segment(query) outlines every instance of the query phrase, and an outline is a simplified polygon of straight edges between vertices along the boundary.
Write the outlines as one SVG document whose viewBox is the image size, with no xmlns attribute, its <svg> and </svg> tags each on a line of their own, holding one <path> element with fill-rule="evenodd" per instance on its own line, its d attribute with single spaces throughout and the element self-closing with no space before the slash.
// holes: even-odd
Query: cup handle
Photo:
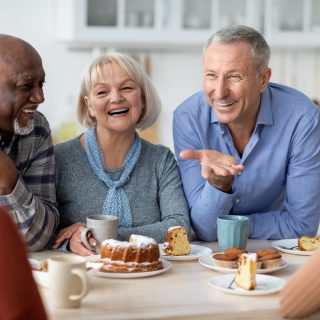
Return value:
<svg viewBox="0 0 320 320">
<path fill-rule="evenodd" d="M 91 250 L 95 250 L 95 247 L 92 247 L 88 241 L 87 238 L 87 233 L 92 230 L 89 228 L 84 228 L 81 232 L 81 239 L 83 244 L 87 249 Z"/>
<path fill-rule="evenodd" d="M 79 269 L 73 269 L 72 268 L 71 273 L 79 277 L 81 281 L 82 285 L 82 289 L 79 295 L 71 295 L 70 294 L 69 299 L 74 301 L 79 300 L 81 300 L 88 292 L 88 280 L 87 275 L 85 270 Z"/>
</svg>

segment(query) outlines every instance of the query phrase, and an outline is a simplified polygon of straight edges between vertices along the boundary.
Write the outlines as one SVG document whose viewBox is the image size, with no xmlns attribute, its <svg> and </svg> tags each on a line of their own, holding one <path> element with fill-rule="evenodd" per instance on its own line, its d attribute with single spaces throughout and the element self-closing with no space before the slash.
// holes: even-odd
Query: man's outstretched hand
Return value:
<svg viewBox="0 0 320 320">
<path fill-rule="evenodd" d="M 202 167 L 201 173 L 203 178 L 207 180 L 211 185 L 220 190 L 227 193 L 231 192 L 233 180 L 234 175 L 236 175 L 241 172 L 245 167 L 241 164 L 237 164 L 235 158 L 229 155 L 225 155 L 219 152 L 212 150 L 185 150 L 180 152 L 180 158 L 187 160 L 194 160 L 199 161 Z"/>
</svg>

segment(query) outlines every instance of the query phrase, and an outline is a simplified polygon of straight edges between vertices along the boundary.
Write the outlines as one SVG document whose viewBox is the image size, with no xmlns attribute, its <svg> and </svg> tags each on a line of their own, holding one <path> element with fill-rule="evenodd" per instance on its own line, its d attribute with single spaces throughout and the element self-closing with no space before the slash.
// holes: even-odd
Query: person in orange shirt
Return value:
<svg viewBox="0 0 320 320">
<path fill-rule="evenodd" d="M 0 229 L 0 258 L 1 262 L 0 267 L 0 319 L 5 319 L 18 320 L 22 319 L 27 320 L 46 320 L 47 316 L 35 282 L 32 273 L 28 260 L 26 246 L 17 228 L 9 214 L 3 207 L 0 207 L 0 214 L 1 218 Z"/>
</svg>

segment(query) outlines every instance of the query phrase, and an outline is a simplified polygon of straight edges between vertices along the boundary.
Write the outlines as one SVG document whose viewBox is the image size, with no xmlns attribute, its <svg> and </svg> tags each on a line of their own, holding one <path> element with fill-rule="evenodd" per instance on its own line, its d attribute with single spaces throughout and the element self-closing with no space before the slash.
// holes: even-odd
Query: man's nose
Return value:
<svg viewBox="0 0 320 320">
<path fill-rule="evenodd" d="M 215 85 L 215 95 L 216 99 L 221 100 L 228 96 L 229 90 L 228 85 L 225 79 L 223 78 L 218 78 Z"/>
<path fill-rule="evenodd" d="M 45 100 L 44 96 L 43 89 L 38 87 L 39 88 L 34 88 L 32 91 L 30 98 L 31 101 L 37 104 L 40 104 L 44 102 Z"/>
</svg>

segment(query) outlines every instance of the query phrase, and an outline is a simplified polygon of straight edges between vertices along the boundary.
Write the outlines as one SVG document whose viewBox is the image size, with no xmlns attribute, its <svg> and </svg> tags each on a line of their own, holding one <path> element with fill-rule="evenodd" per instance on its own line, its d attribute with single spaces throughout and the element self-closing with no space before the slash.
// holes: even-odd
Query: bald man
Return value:
<svg viewBox="0 0 320 320">
<path fill-rule="evenodd" d="M 41 250 L 47 243 L 55 227 L 58 223 L 58 212 L 56 206 L 55 186 L 54 182 L 55 166 L 52 141 L 50 129 L 47 121 L 43 115 L 37 111 L 38 105 L 44 102 L 43 86 L 45 79 L 45 74 L 39 54 L 30 44 L 18 38 L 0 34 L 0 205 L 8 210 L 22 233 L 31 251 Z"/>
</svg>

